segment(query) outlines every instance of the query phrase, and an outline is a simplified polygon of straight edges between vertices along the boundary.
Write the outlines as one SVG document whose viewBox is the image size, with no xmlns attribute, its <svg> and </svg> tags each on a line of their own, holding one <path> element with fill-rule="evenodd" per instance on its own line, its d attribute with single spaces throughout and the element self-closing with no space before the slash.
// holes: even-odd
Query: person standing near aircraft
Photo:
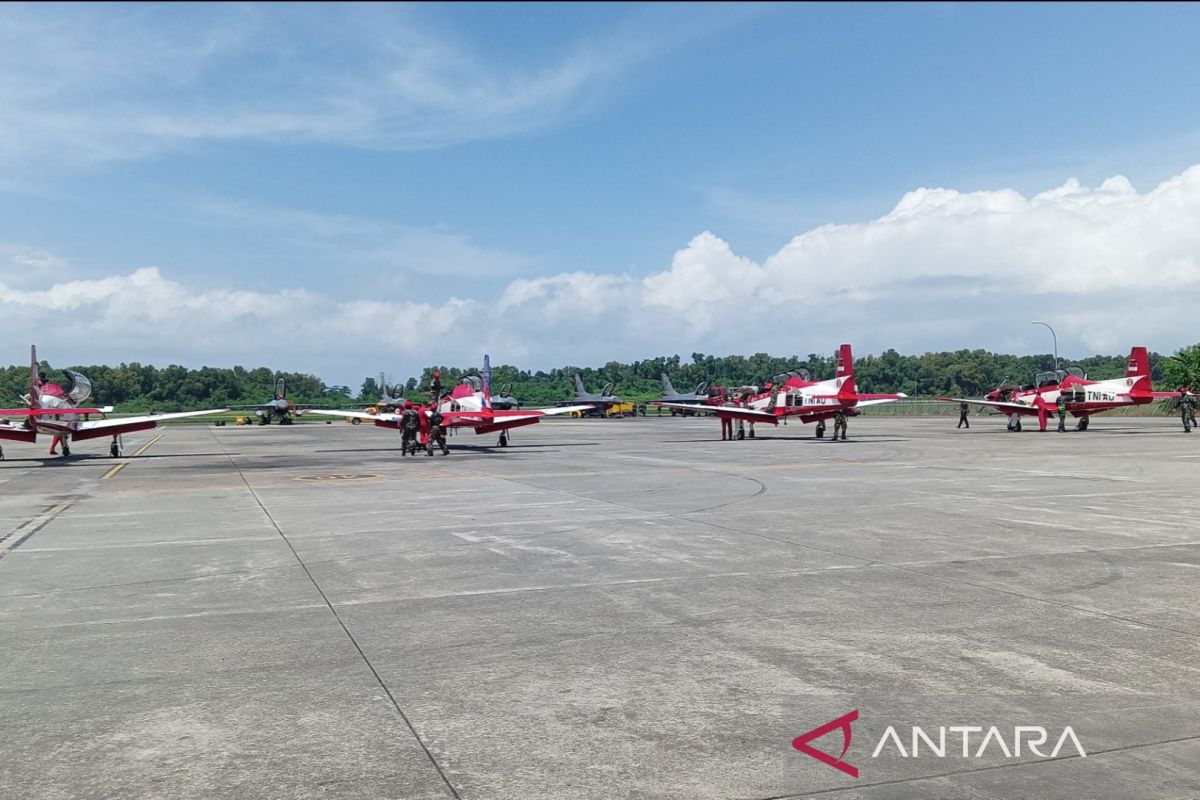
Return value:
<svg viewBox="0 0 1200 800">
<path fill-rule="evenodd" d="M 432 373 L 432 377 L 430 385 L 430 391 L 432 396 L 432 400 L 435 405 L 440 399 L 443 387 L 441 381 L 440 371 L 434 370 Z"/>
<path fill-rule="evenodd" d="M 416 439 L 420 426 L 419 413 L 415 410 L 411 401 L 405 401 L 404 410 L 401 415 L 402 455 L 408 455 L 411 447 L 414 456 L 416 451 Z"/>
<path fill-rule="evenodd" d="M 1065 432 L 1066 430 L 1067 401 L 1065 395 L 1060 394 L 1057 401 L 1058 432 Z"/>
<path fill-rule="evenodd" d="M 67 392 L 60 385 L 48 381 L 46 372 L 38 372 L 39 392 L 44 406 L 51 407 L 67 407 L 69 404 Z M 57 455 L 58 446 L 64 442 L 61 435 L 55 434 L 52 438 L 49 454 Z"/>
<path fill-rule="evenodd" d="M 722 433 L 721 437 L 723 441 L 729 440 L 733 440 L 733 422 L 731 417 L 723 416 L 721 418 L 721 429 Z M 728 401 L 722 405 L 726 407 L 734 407 L 734 403 Z"/>
<path fill-rule="evenodd" d="M 968 421 L 969 405 L 965 402 L 960 403 L 960 413 L 959 422 L 956 428 L 961 428 L 965 425 L 968 430 L 970 426 Z"/>
<path fill-rule="evenodd" d="M 449 455 L 449 450 L 446 443 L 445 431 L 443 427 L 443 416 L 438 409 L 436 404 L 431 404 L 428 416 L 429 430 L 429 435 L 426 448 L 427 456 L 432 457 L 434 454 L 434 443 L 436 442 L 440 447 L 444 455 Z"/>
<path fill-rule="evenodd" d="M 1184 432 L 1190 432 L 1191 428 L 1195 426 L 1196 422 L 1195 412 L 1196 404 L 1196 399 L 1190 392 L 1189 387 L 1180 387 L 1177 401 L 1177 405 L 1180 411 Z"/>
<path fill-rule="evenodd" d="M 847 440 L 847 416 L 844 408 L 839 408 L 836 412 L 834 418 L 833 441 L 838 441 L 839 432 L 840 430 L 842 442 Z"/>
</svg>

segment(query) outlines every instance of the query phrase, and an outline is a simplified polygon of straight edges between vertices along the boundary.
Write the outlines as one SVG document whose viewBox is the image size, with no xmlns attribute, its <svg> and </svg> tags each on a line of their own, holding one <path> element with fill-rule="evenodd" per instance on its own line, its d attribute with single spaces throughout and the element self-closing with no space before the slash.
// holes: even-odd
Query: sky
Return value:
<svg viewBox="0 0 1200 800">
<path fill-rule="evenodd" d="M 1169 353 L 1200 338 L 1200 5 L 1110 4 L 271 4 L 0 4 L 0 363 L 24 364 L 30 343 L 53 365 L 101 363 L 270 366 L 357 388 L 368 374 L 402 380 L 430 364 L 478 366 L 483 357 L 533 370 L 680 354 L 827 354 L 849 341 L 857 354 L 986 348 L 1009 353 L 1051 353 L 1050 322 L 1061 358 L 1124 353 L 1135 343 Z"/>
</svg>

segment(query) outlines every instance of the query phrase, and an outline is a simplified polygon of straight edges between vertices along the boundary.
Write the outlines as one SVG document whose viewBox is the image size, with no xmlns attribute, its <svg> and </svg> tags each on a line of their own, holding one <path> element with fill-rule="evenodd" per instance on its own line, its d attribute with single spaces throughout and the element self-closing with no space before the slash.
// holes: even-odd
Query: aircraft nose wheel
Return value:
<svg viewBox="0 0 1200 800">
<path fill-rule="evenodd" d="M 508 447 L 508 438 L 506 432 L 502 432 L 499 438 L 498 446 L 503 447 Z"/>
</svg>

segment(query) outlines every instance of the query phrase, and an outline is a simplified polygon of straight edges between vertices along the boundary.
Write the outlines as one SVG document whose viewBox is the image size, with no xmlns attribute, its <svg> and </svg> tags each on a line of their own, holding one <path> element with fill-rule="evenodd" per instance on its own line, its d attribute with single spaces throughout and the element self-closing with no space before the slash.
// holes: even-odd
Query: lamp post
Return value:
<svg viewBox="0 0 1200 800">
<path fill-rule="evenodd" d="M 1058 369 L 1057 340 L 1054 330 L 1048 323 L 1034 320 L 1031 324 L 1043 325 L 1049 329 L 1052 335 L 1054 348 L 1055 369 L 1056 373 Z"/>
</svg>

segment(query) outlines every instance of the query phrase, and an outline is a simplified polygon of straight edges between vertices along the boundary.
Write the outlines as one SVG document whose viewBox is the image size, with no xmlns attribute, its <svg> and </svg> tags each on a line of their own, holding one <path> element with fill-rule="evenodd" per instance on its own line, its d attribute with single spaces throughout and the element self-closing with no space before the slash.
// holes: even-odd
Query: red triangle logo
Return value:
<svg viewBox="0 0 1200 800">
<path fill-rule="evenodd" d="M 793 748 L 852 777 L 857 779 L 859 774 L 858 769 L 852 765 L 842 760 L 848 750 L 852 740 L 851 722 L 858 720 L 859 711 L 855 709 L 842 716 L 809 731 L 799 736 L 792 741 Z M 843 745 L 840 755 L 836 758 L 809 745 L 810 742 L 838 729 L 842 730 L 843 740 Z"/>
</svg>

